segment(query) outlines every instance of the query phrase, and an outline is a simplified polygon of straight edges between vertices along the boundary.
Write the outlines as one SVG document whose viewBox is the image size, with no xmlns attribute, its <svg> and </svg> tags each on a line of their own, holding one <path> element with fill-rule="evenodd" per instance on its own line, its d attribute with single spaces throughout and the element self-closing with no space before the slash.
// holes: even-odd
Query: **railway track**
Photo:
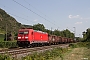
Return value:
<svg viewBox="0 0 90 60">
<path fill-rule="evenodd" d="M 30 54 L 34 54 L 32 53 L 36 52 L 40 53 L 38 52 L 43 52 L 47 50 L 52 50 L 53 48 L 62 47 L 60 48 L 65 48 L 69 46 L 69 44 L 60 44 L 58 45 L 45 46 L 41 47 L 28 48 L 22 48 L 10 49 L 0 50 L 0 54 L 10 55 L 12 57 L 19 58 L 24 57 Z"/>
</svg>

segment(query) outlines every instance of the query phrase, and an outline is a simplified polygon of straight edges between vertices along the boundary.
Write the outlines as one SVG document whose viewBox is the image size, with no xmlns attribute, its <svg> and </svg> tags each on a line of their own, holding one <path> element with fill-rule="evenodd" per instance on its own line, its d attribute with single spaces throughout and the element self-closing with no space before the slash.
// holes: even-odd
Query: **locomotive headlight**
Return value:
<svg viewBox="0 0 90 60">
<path fill-rule="evenodd" d="M 18 37 L 18 39 L 21 39 L 21 37 Z"/>
<path fill-rule="evenodd" d="M 28 37 L 25 37 L 25 39 L 28 39 Z"/>
</svg>

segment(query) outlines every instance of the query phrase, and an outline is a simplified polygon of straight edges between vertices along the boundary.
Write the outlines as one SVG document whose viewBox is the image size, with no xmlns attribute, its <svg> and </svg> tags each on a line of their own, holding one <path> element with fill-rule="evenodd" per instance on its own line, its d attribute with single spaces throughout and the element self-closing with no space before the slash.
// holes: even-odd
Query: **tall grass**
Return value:
<svg viewBox="0 0 90 60">
<path fill-rule="evenodd" d="M 10 58 L 10 56 L 5 55 L 1 55 L 0 53 L 0 60 L 12 60 L 14 59 Z"/>
<path fill-rule="evenodd" d="M 22 60 L 53 60 L 57 57 L 59 56 L 62 60 L 63 60 L 63 55 L 61 55 L 69 50 L 66 48 L 55 48 L 55 49 L 48 51 L 47 51 L 40 53 L 35 53 L 31 55 L 29 55 L 25 57 L 22 58 Z"/>
</svg>

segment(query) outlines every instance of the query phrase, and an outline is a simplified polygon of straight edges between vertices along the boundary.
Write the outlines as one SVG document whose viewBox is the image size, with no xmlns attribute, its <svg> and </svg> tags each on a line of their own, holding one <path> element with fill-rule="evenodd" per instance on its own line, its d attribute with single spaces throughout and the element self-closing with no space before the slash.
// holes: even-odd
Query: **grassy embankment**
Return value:
<svg viewBox="0 0 90 60">
<path fill-rule="evenodd" d="M 62 59 L 58 57 L 54 60 L 90 60 L 90 42 L 82 42 L 75 44 L 71 44 L 71 48 L 68 49 L 72 51 L 69 51 L 63 54 L 63 59 Z"/>
</svg>

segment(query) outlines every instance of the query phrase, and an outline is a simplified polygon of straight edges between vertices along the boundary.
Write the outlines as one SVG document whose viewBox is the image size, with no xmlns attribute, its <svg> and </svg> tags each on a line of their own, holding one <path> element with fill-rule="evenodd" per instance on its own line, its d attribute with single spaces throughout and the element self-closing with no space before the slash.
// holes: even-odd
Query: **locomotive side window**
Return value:
<svg viewBox="0 0 90 60">
<path fill-rule="evenodd" d="M 28 34 L 28 31 L 21 31 L 23 32 L 19 32 L 19 34 Z"/>
<path fill-rule="evenodd" d="M 25 31 L 24 34 L 28 34 L 28 31 Z"/>
</svg>

